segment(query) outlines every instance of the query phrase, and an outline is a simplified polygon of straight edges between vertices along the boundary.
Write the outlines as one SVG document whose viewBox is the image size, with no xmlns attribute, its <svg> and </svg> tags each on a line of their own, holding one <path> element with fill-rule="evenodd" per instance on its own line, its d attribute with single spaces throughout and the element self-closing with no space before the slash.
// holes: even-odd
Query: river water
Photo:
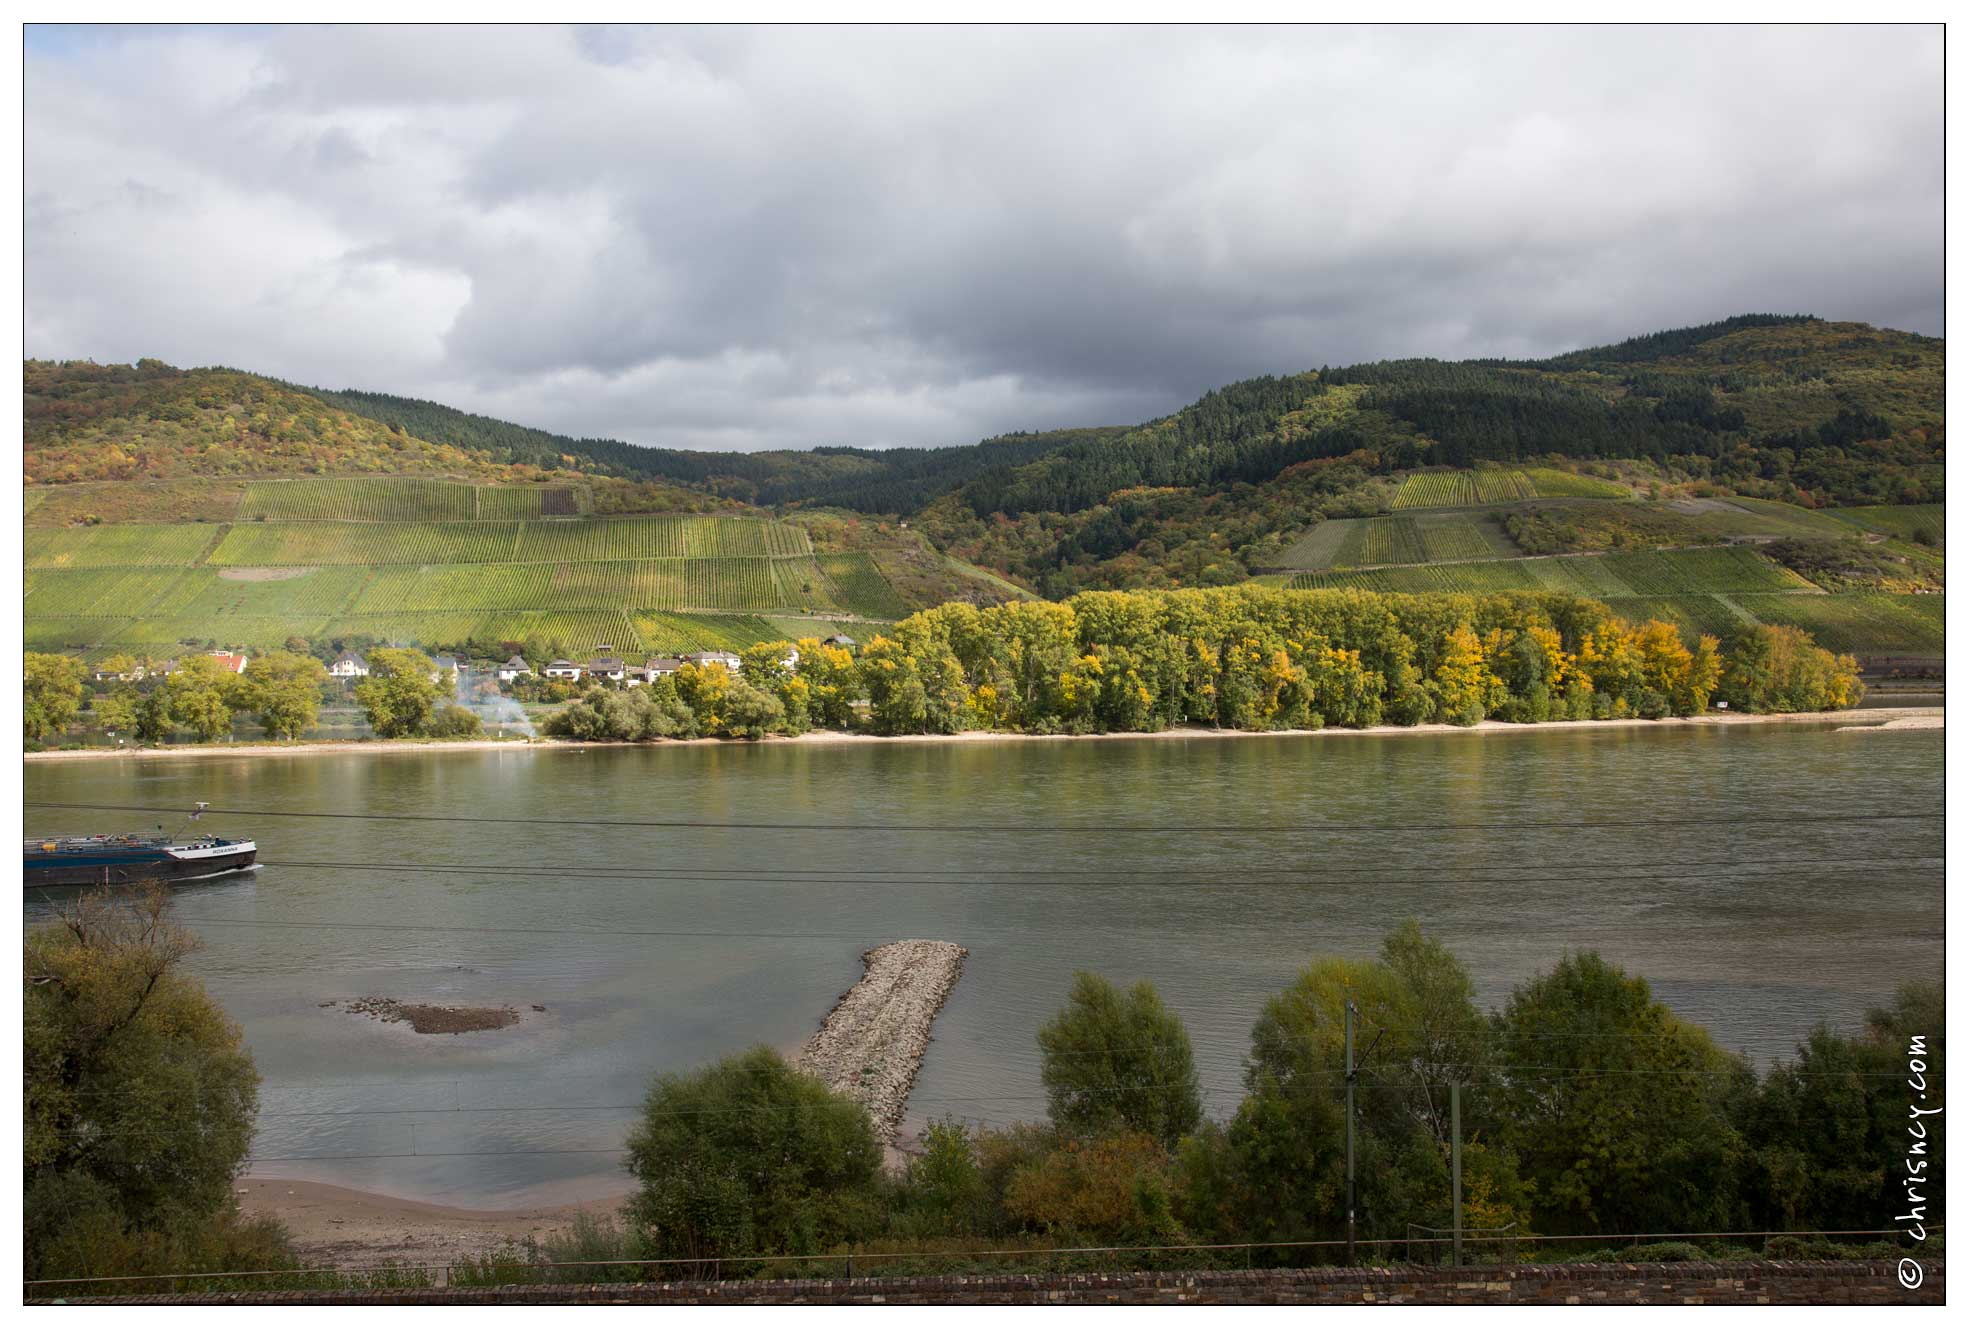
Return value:
<svg viewBox="0 0 1969 1329">
<path fill-rule="evenodd" d="M 179 914 L 207 943 L 192 967 L 244 1029 L 265 1082 L 253 1170 L 480 1208 L 580 1198 L 626 1190 L 617 1150 L 649 1078 L 761 1042 L 794 1051 L 860 971 L 860 951 L 898 937 L 949 939 L 970 948 L 966 972 L 936 1024 L 905 1129 L 945 1114 L 995 1122 L 1044 1116 L 1034 1031 L 1059 1005 L 1077 967 L 1154 983 L 1189 1025 L 1211 1114 L 1233 1109 L 1250 1028 L 1263 1002 L 1316 954 L 1371 954 L 1388 928 L 1411 915 L 1462 956 L 1487 1007 L 1570 949 L 1593 948 L 1649 978 L 1664 1001 L 1755 1058 L 1782 1056 L 1819 1020 L 1849 1027 L 1903 979 L 1941 977 L 1942 821 L 1839 818 L 1941 812 L 1942 732 L 1856 732 L 1831 722 L 1761 726 L 1532 730 L 1484 734 L 1018 742 L 713 745 L 28 764 L 27 800 L 340 814 L 335 818 L 228 815 L 203 825 L 258 838 L 266 864 L 251 875 L 179 888 Z M 363 996 L 518 1007 L 523 1022 L 501 1031 L 424 1036 L 334 1007 Z M 28 808 L 34 833 L 131 829 L 162 818 Z M 934 831 L 602 826 L 597 821 L 938 826 Z M 385 812 L 481 821 L 366 821 Z"/>
</svg>

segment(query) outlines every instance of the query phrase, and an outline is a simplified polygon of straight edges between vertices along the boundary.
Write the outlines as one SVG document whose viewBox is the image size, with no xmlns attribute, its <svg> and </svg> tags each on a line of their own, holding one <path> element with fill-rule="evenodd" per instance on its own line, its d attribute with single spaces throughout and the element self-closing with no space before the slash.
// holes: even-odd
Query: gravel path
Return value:
<svg viewBox="0 0 1969 1329">
<path fill-rule="evenodd" d="M 865 1105 L 884 1144 L 894 1144 L 906 1103 L 929 1040 L 931 1024 L 958 979 L 967 950 L 952 943 L 926 940 L 902 940 L 864 952 L 865 975 L 841 999 L 804 1048 L 799 1059 L 800 1066 Z"/>
</svg>

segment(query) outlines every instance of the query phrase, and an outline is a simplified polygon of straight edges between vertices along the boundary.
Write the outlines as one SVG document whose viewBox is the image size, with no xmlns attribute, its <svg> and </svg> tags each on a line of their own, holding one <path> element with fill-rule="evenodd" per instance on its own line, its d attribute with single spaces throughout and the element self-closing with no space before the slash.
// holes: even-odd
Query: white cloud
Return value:
<svg viewBox="0 0 1969 1329">
<path fill-rule="evenodd" d="M 30 355 L 234 364 L 302 381 L 410 393 L 552 429 L 675 447 L 950 444 L 1006 429 L 1146 419 L 1231 378 L 1388 355 L 1537 354 L 1754 309 L 1798 310 L 1940 332 L 1941 48 L 1939 29 L 582 29 L 102 29 L 29 53 L 27 69 L 27 346 Z"/>
</svg>

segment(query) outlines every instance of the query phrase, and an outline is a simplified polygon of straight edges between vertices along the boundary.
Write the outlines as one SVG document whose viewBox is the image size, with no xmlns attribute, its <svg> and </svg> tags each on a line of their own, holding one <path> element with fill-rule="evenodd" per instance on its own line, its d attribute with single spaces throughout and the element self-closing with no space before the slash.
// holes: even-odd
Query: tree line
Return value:
<svg viewBox="0 0 1969 1329">
<path fill-rule="evenodd" d="M 100 669 L 111 677 L 106 689 L 90 698 L 89 714 L 96 727 L 146 743 L 166 743 L 185 730 L 198 742 L 212 742 L 229 735 L 240 714 L 252 714 L 271 740 L 297 740 L 316 726 L 324 692 L 333 682 L 319 659 L 290 649 L 252 657 L 237 675 L 211 655 L 187 654 L 170 674 L 153 673 L 141 679 L 116 679 L 115 675 L 135 673 L 139 663 L 126 654 L 106 658 Z M 420 650 L 378 647 L 367 656 L 371 673 L 352 688 L 352 696 L 378 736 L 458 738 L 478 735 L 483 725 L 475 711 L 450 701 L 451 689 L 439 683 L 435 663 Z M 24 730 L 28 743 L 56 741 L 81 715 L 89 672 L 80 660 L 67 655 L 27 652 L 24 661 Z"/>
<path fill-rule="evenodd" d="M 1761 625 L 1687 644 L 1675 626 L 1655 619 L 1630 625 L 1597 601 L 1556 593 L 1406 595 L 1344 590 L 1293 591 L 1249 586 L 1207 590 L 1081 593 L 1063 602 L 1023 601 L 982 608 L 956 601 L 910 616 L 854 652 L 814 639 L 757 643 L 743 651 L 739 670 L 690 663 L 642 688 L 592 687 L 548 720 L 552 737 L 599 740 L 795 735 L 817 728 L 900 736 L 982 730 L 1078 734 L 1157 731 L 1184 725 L 1263 730 L 1691 716 L 1720 701 L 1744 713 L 1833 710 L 1856 706 L 1864 693 L 1853 657 L 1825 652 L 1797 627 Z M 315 725 L 326 674 L 318 660 L 289 650 L 253 658 L 238 677 L 207 656 L 186 656 L 175 674 L 113 685 L 90 706 L 96 725 L 157 743 L 186 728 L 202 742 L 226 736 L 239 713 L 254 712 L 271 738 L 298 738 Z M 379 737 L 465 737 L 480 732 L 478 715 L 451 700 L 428 655 L 410 648 L 376 648 L 353 696 Z M 55 740 L 80 716 L 86 670 L 74 657 L 29 652 L 25 660 L 24 725 L 28 742 Z"/>
<path fill-rule="evenodd" d="M 1870 1231 L 1891 1227 L 1907 1152 L 1909 1036 L 1925 1038 L 1930 1083 L 1940 1083 L 1943 1006 L 1939 985 L 1908 984 L 1855 1035 L 1817 1026 L 1789 1060 L 1761 1069 L 1655 999 L 1648 982 L 1591 952 L 1571 954 L 1517 988 L 1499 1010 L 1481 1011 L 1465 966 L 1411 921 L 1394 928 L 1376 956 L 1319 956 L 1264 1007 L 1251 1032 L 1240 1102 L 1221 1118 L 1206 1113 L 1187 1030 L 1146 981 L 1124 988 L 1090 972 L 1076 975 L 1065 1007 L 1037 1031 L 1047 1119 L 995 1127 L 947 1119 L 929 1125 L 920 1152 L 900 1175 L 884 1175 L 865 1113 L 762 1047 L 696 1071 L 659 1077 L 630 1140 L 629 1170 L 639 1183 L 617 1238 L 629 1258 L 705 1258 L 865 1249 L 935 1249 L 939 1240 L 988 1247 L 1023 1238 L 1061 1246 L 1236 1245 L 1235 1263 L 1337 1264 L 1347 1231 L 1347 1005 L 1353 1005 L 1357 1235 L 1376 1264 L 1407 1256 L 1411 1228 L 1451 1228 L 1451 1085 L 1459 1095 L 1465 1228 L 1487 1238 L 1508 1231 L 1521 1252 L 1548 1238 L 1623 1234 Z M 1939 1227 L 1943 1184 L 1940 1116 L 1930 1115 L 1925 1223 Z M 1549 1254 L 1593 1252 L 1590 1241 L 1546 1246 Z M 1314 1254 L 1286 1243 L 1336 1243 Z"/>
<path fill-rule="evenodd" d="M 1582 719 L 1695 715 L 1719 699 L 1741 711 L 1828 710 L 1856 705 L 1863 692 L 1854 659 L 1825 652 L 1795 627 L 1748 626 L 1725 643 L 1704 635 L 1691 648 L 1672 624 L 1623 622 L 1599 602 L 1562 594 L 1390 595 L 1358 591 L 1289 591 L 1245 586 L 1222 590 L 1081 593 L 1064 602 L 1015 602 L 984 609 L 956 602 L 916 614 L 866 643 L 858 656 L 812 639 L 749 647 L 738 674 L 688 665 L 652 686 L 625 691 L 596 688 L 552 719 L 550 733 L 569 738 L 746 737 L 858 726 L 881 735 L 946 734 L 975 728 L 1035 733 L 1152 732 L 1186 724 L 1248 730 Z"/>
<path fill-rule="evenodd" d="M 1818 1025 L 1786 1060 L 1760 1068 L 1660 1002 L 1646 981 L 1590 952 L 1567 954 L 1486 1013 L 1460 960 L 1411 921 L 1395 927 L 1374 956 L 1317 955 L 1262 1010 L 1251 1031 L 1238 1103 L 1223 1115 L 1205 1112 L 1188 1031 L 1151 986 L 1077 973 L 1064 1006 L 1037 1031 L 1045 1119 L 994 1125 L 947 1118 L 931 1123 L 906 1167 L 891 1173 L 863 1107 L 763 1047 L 654 1080 L 627 1141 L 625 1167 L 637 1186 L 619 1220 L 453 1272 L 468 1281 L 677 1277 L 675 1267 L 527 1271 L 538 1258 L 715 1261 L 725 1277 L 772 1270 L 771 1256 L 900 1251 L 917 1257 L 884 1272 L 941 1271 L 964 1264 L 942 1253 L 990 1248 L 1216 1244 L 1236 1250 L 1094 1257 L 1094 1268 L 1132 1263 L 1335 1264 L 1346 1233 L 1347 1032 L 1352 1019 L 1357 1234 L 1370 1264 L 1411 1258 L 1410 1227 L 1450 1228 L 1452 1120 L 1461 1137 L 1464 1226 L 1485 1263 L 1520 1258 L 1703 1259 L 1704 1250 L 1589 1240 L 1624 1233 L 1874 1232 L 1912 1218 L 1938 1233 L 1944 1222 L 1945 1006 L 1939 984 L 1909 983 L 1853 1033 Z M 27 1279 L 298 1267 L 280 1226 L 241 1218 L 232 1189 L 255 1135 L 259 1078 L 238 1028 L 183 968 L 199 940 L 169 919 L 166 894 L 85 895 L 24 944 L 24 1266 Z M 1805 1258 L 1836 1253 L 1825 1243 L 1783 1238 L 1717 1252 Z M 1931 1093 L 1922 1117 L 1911 1119 L 1909 1074 L 1921 1072 Z M 1910 1174 L 1910 1119 L 1922 1127 L 1921 1167 Z"/>
</svg>

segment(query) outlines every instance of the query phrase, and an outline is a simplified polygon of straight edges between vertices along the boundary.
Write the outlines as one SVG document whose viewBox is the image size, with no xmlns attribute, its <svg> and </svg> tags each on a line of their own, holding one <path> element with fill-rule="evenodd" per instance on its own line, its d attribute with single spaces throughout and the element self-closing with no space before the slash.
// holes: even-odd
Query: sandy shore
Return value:
<svg viewBox="0 0 1969 1329">
<path fill-rule="evenodd" d="M 302 1258 L 312 1267 L 348 1267 L 386 1263 L 441 1263 L 475 1256 L 532 1237 L 538 1239 L 567 1226 L 581 1212 L 612 1216 L 624 1201 L 627 1192 L 575 1203 L 498 1211 L 474 1210 L 419 1202 L 316 1182 L 248 1177 L 234 1183 L 241 1209 L 250 1217 L 273 1216 L 287 1227 Z"/>
<path fill-rule="evenodd" d="M 1554 721 L 1533 725 L 1486 721 L 1467 727 L 1431 723 L 1408 727 L 1384 725 L 1357 729 L 1246 731 L 1189 726 L 1156 732 L 1083 735 L 1037 735 L 998 731 L 967 731 L 952 735 L 890 736 L 818 730 L 794 737 L 777 736 L 750 741 L 759 745 L 780 744 L 819 745 L 854 744 L 1183 741 L 1188 740 L 1389 737 L 1408 735 L 1528 734 L 1561 730 L 1730 726 L 1844 722 L 1846 728 L 1906 728 L 1942 728 L 1943 707 L 1881 707 L 1855 711 L 1760 715 L 1713 712 L 1686 718 Z M 297 742 L 289 744 L 234 744 L 39 752 L 23 754 L 26 761 L 146 760 L 183 757 L 206 758 L 493 751 L 520 753 L 559 752 L 631 746 L 622 743 L 555 740 L 479 740 Z M 749 741 L 715 738 L 660 741 L 663 746 L 726 745 Z"/>
</svg>

